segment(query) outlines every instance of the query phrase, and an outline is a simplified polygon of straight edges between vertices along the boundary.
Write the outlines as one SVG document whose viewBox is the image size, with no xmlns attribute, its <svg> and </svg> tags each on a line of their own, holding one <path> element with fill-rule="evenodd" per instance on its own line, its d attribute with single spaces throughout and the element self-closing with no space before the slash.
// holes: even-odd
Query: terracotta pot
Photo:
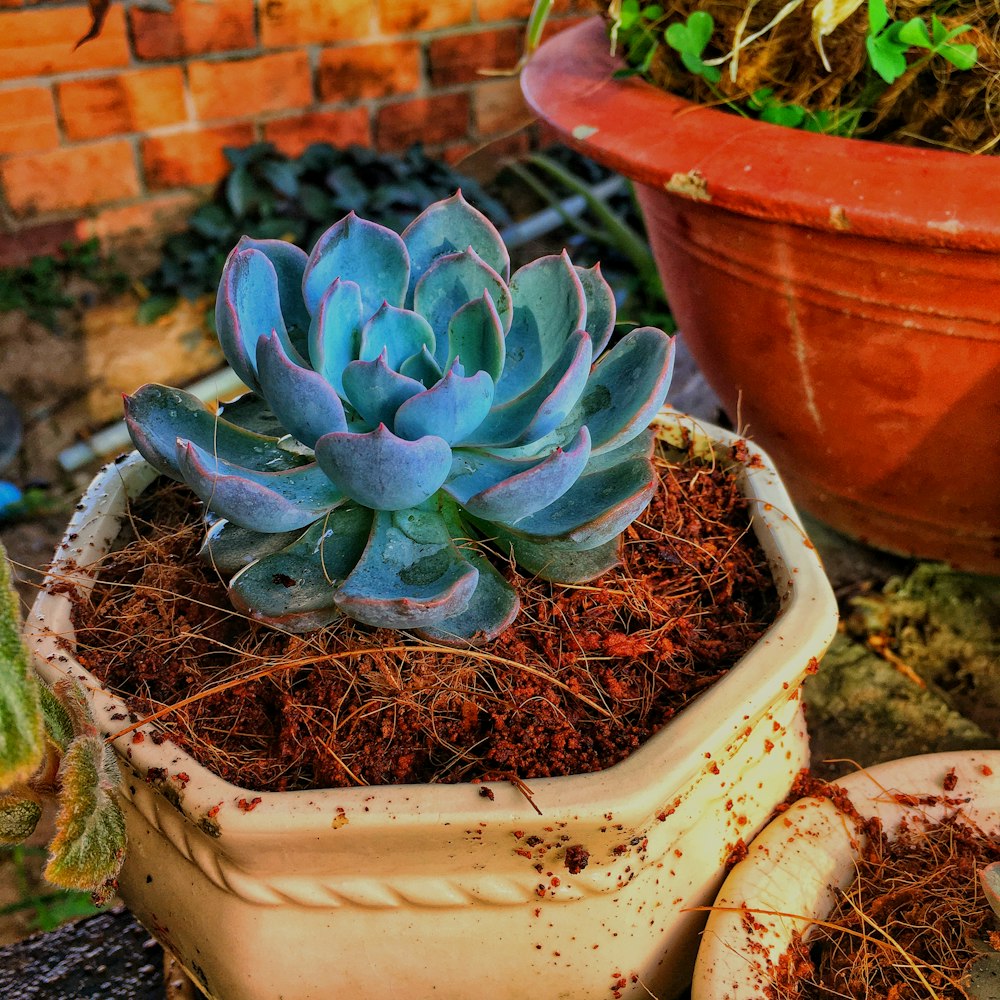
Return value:
<svg viewBox="0 0 1000 1000">
<path fill-rule="evenodd" d="M 763 455 L 740 475 L 757 508 L 753 524 L 772 566 L 783 606 L 775 623 L 734 669 L 625 761 L 601 773 L 530 781 L 538 815 L 520 792 L 498 781 L 484 798 L 481 785 L 395 786 L 256 794 L 224 782 L 173 745 L 125 737 L 115 742 L 122 764 L 121 802 L 127 816 L 129 847 L 120 893 L 138 917 L 215 1000 L 303 1000 L 336 995 L 417 1000 L 427 997 L 559 998 L 676 996 L 689 982 L 701 917 L 685 908 L 710 901 L 720 883 L 727 854 L 763 824 L 809 756 L 798 690 L 837 628 L 834 596 L 774 469 Z M 136 454 L 101 471 L 70 524 L 53 572 L 93 585 L 85 567 L 99 559 L 116 535 L 128 499 L 144 490 L 156 474 Z M 68 673 L 86 684 L 99 725 L 108 734 L 120 730 L 126 709 L 70 656 L 70 604 L 64 595 L 41 594 L 26 627 L 39 671 L 50 682 Z M 703 454 L 723 461 L 733 436 L 664 411 L 660 433 L 677 443 L 691 433 Z"/>
<path fill-rule="evenodd" d="M 1000 160 L 816 135 L 692 104 L 635 78 L 612 80 L 616 67 L 601 21 L 593 20 L 561 33 L 541 47 L 522 75 L 523 90 L 531 106 L 579 151 L 634 179 L 672 311 L 692 352 L 732 419 L 773 454 L 797 502 L 833 526 L 881 548 L 948 561 L 973 571 L 1000 572 L 1000 199 L 989 195 L 1000 187 Z"/>
<path fill-rule="evenodd" d="M 835 906 L 835 889 L 848 887 L 856 876 L 855 863 L 863 848 L 852 822 L 827 798 L 806 798 L 795 804 L 765 828 L 751 845 L 748 856 L 733 868 L 723 885 L 702 937 L 690 1000 L 764 1000 L 777 963 L 790 946 L 794 934 L 806 933 L 812 920 L 825 918 Z M 955 812 L 958 798 L 962 815 L 990 836 L 1000 837 L 1000 751 L 949 752 L 895 760 L 863 770 L 838 781 L 863 817 L 879 816 L 890 839 L 905 820 L 916 830 Z M 943 796 L 952 802 L 901 801 L 896 793 L 918 797 Z M 942 779 L 954 767 L 956 780 L 953 792 L 945 792 Z M 751 923 L 739 909 L 755 910 Z M 772 916 L 760 911 L 776 911 L 797 916 Z"/>
</svg>

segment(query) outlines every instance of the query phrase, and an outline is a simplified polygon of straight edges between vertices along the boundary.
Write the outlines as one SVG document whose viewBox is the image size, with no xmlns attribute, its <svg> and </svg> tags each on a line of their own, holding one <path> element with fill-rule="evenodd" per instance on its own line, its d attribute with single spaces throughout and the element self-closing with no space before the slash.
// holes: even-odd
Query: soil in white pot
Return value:
<svg viewBox="0 0 1000 1000">
<path fill-rule="evenodd" d="M 182 485 L 160 483 L 134 502 L 118 548 L 99 565 L 100 581 L 91 594 L 75 596 L 77 654 L 81 663 L 129 700 L 135 714 L 121 728 L 156 713 L 162 733 L 222 776 L 253 791 L 407 782 L 522 779 L 600 770 L 623 759 L 735 663 L 759 639 L 777 614 L 778 598 L 765 556 L 749 526 L 752 513 L 732 470 L 664 449 L 657 460 L 662 482 L 647 513 L 625 533 L 622 566 L 589 584 L 562 588 L 504 570 L 522 599 L 521 615 L 493 644 L 461 653 L 344 620 L 318 632 L 297 637 L 249 621 L 229 608 L 222 579 L 195 556 L 203 534 L 201 503 Z"/>
</svg>

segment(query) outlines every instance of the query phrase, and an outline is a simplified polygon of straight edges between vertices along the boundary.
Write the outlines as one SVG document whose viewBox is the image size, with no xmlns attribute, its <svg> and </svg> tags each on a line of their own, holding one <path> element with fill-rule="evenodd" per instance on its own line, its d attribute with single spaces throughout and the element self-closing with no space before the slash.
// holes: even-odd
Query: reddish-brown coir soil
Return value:
<svg viewBox="0 0 1000 1000">
<path fill-rule="evenodd" d="M 644 517 L 625 533 L 622 565 L 587 586 L 556 586 L 505 571 L 521 596 L 522 610 L 515 624 L 482 649 L 455 651 L 344 619 L 321 631 L 299 637 L 251 622 L 229 609 L 223 581 L 195 556 L 203 533 L 201 505 L 185 487 L 164 482 L 133 503 L 129 541 L 103 561 L 94 594 L 76 598 L 77 655 L 86 667 L 128 698 L 136 718 L 192 698 L 157 721 L 164 735 L 229 780 L 255 791 L 370 784 L 536 777 L 597 771 L 626 757 L 696 695 L 724 674 L 763 633 L 777 612 L 777 595 L 763 554 L 749 525 L 750 513 L 731 472 L 686 460 L 669 462 L 660 456 L 661 486 Z"/>
</svg>

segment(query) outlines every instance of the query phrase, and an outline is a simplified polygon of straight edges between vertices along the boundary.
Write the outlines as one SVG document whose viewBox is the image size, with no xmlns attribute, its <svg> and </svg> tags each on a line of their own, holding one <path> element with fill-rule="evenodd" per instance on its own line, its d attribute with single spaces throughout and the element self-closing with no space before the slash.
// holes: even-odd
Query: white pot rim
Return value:
<svg viewBox="0 0 1000 1000">
<path fill-rule="evenodd" d="M 674 787 L 680 788 L 711 761 L 707 733 L 721 733 L 714 743 L 737 744 L 749 726 L 767 710 L 774 694 L 759 683 L 762 674 L 775 674 L 791 698 L 831 641 L 836 628 L 836 601 L 818 556 L 769 457 L 755 445 L 745 441 L 754 460 L 743 468 L 744 490 L 757 507 L 752 523 L 773 570 L 781 602 L 779 616 L 761 639 L 732 670 L 627 759 L 601 772 L 529 781 L 534 800 L 548 819 L 576 816 L 603 798 L 618 804 L 617 822 L 649 810 L 644 794 L 650 773 L 675 775 Z M 146 725 L 140 744 L 127 735 L 114 742 L 120 755 L 140 778 L 154 767 L 188 774 L 182 798 L 182 811 L 196 818 L 219 804 L 259 798 L 259 804 L 241 816 L 241 833 L 272 830 L 277 816 L 285 829 L 328 829 L 331 809 L 349 804 L 363 827 L 391 818 L 419 825 L 466 821 L 472 811 L 482 816 L 481 784 L 375 786 L 282 792 L 254 792 L 224 781 L 171 742 L 153 743 L 154 727 Z M 98 512 L 106 508 L 122 513 L 128 495 L 138 495 L 157 475 L 136 452 L 105 465 L 87 491 L 70 522 L 46 583 L 71 581 L 88 588 L 93 578 L 80 570 L 99 558 L 117 533 L 118 518 Z M 48 593 L 44 586 L 27 620 L 25 632 L 39 671 L 50 682 L 70 672 L 88 690 L 99 728 L 108 735 L 120 731 L 125 705 L 72 657 L 71 604 L 65 595 Z M 669 437 L 688 435 L 726 449 L 743 439 L 711 424 L 666 409 L 657 418 L 658 431 Z M 507 782 L 491 782 L 490 819 L 515 820 L 534 811 L 522 793 Z"/>
<path fill-rule="evenodd" d="M 855 876 L 855 860 L 862 845 L 854 823 L 827 798 L 807 796 L 776 817 L 751 843 L 747 857 L 733 868 L 719 892 L 702 936 L 692 990 L 692 1000 L 763 999 L 770 972 L 790 945 L 794 934 L 806 934 L 814 919 L 822 919 L 834 905 L 835 889 L 847 887 Z M 900 759 L 866 768 L 836 781 L 863 817 L 878 817 L 890 839 L 904 820 L 938 821 L 958 811 L 989 835 L 1000 837 L 1000 749 L 943 752 Z M 954 790 L 946 791 L 943 779 L 953 768 L 955 776 Z M 745 915 L 749 910 L 754 916 L 749 930 Z"/>
</svg>

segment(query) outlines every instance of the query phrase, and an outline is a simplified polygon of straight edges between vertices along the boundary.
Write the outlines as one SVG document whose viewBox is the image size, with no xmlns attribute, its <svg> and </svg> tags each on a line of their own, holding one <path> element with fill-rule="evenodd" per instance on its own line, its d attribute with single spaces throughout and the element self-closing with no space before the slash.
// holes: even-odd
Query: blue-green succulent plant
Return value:
<svg viewBox="0 0 1000 1000">
<path fill-rule="evenodd" d="M 212 514 L 202 554 L 228 574 L 233 603 L 256 617 L 299 632 L 322 626 L 344 614 L 367 624 L 412 630 L 432 640 L 459 643 L 497 636 L 519 610 L 515 592 L 483 551 L 485 538 L 531 573 L 562 582 L 588 581 L 616 564 L 620 532 L 647 507 L 655 485 L 649 424 L 664 401 L 672 367 L 672 340 L 656 328 L 635 328 L 607 351 L 615 320 L 615 298 L 598 270 L 575 267 L 565 253 L 538 259 L 510 275 L 509 254 L 493 225 L 458 194 L 429 207 L 400 234 L 351 214 L 328 229 L 308 255 L 285 241 L 242 239 L 226 262 L 217 300 L 217 331 L 225 357 L 253 392 L 217 413 L 183 391 L 150 383 L 126 399 L 126 418 L 135 446 L 154 467 L 192 486 Z"/>
</svg>

